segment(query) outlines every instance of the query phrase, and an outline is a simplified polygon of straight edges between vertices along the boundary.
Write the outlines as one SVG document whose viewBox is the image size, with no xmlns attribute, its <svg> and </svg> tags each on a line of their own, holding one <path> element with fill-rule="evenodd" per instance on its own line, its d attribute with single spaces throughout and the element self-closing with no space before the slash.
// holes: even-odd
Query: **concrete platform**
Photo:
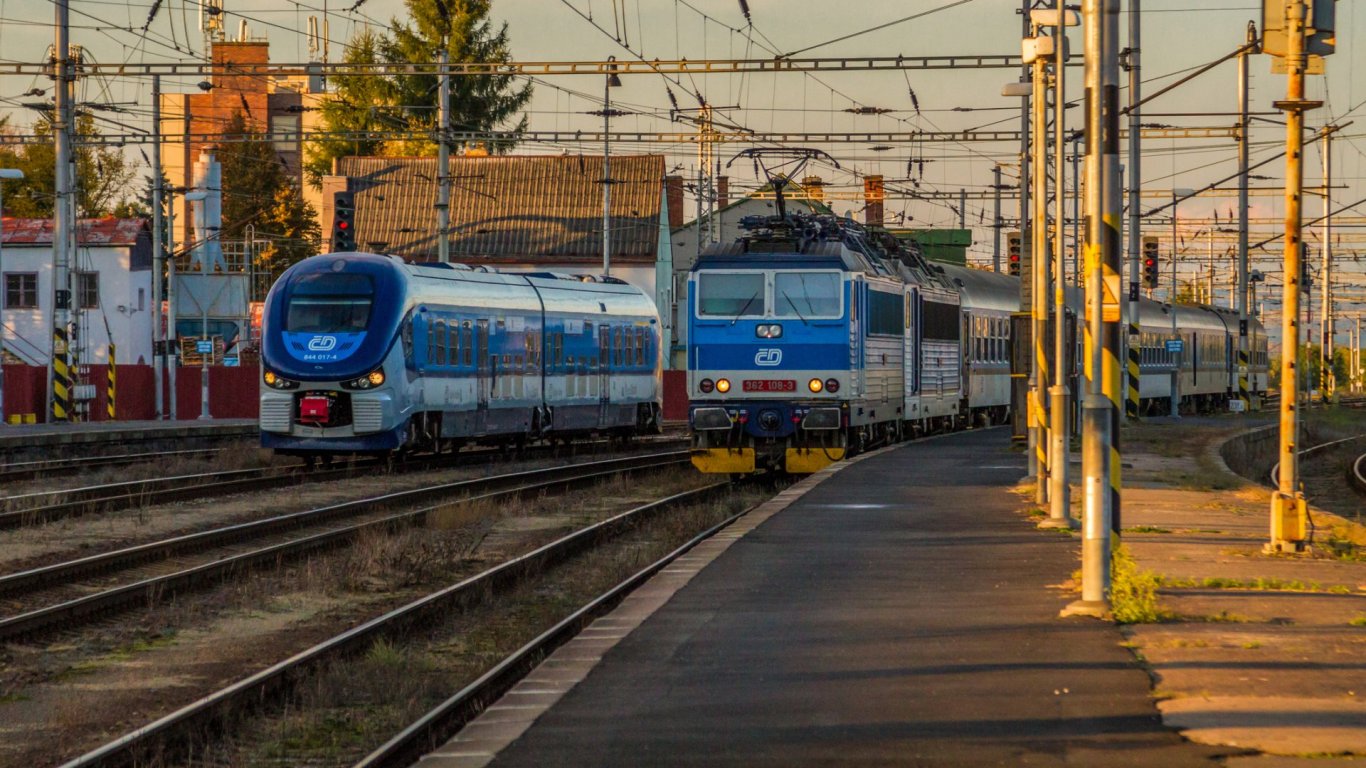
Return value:
<svg viewBox="0 0 1366 768">
<path fill-rule="evenodd" d="M 1023 456 L 1009 451 L 1007 431 L 987 430 L 935 438 L 868 455 L 804 480 L 662 574 L 560 651 L 450 742 L 420 763 L 427 768 L 494 766 L 976 766 L 1205 766 L 1240 750 L 1192 745 L 1161 724 L 1146 677 L 1112 624 L 1058 616 L 1073 595 L 1058 588 L 1078 565 L 1078 543 L 1071 537 L 1039 531 L 1018 512 L 1019 500 L 1010 490 L 1024 472 Z"/>
<path fill-rule="evenodd" d="M 51 452 L 65 446 L 87 446 L 100 443 L 134 443 L 143 444 L 159 441 L 180 441 L 196 439 L 214 440 L 236 438 L 253 439 L 259 434 L 258 423 L 256 419 L 214 419 L 205 421 L 193 420 L 167 421 L 105 421 L 68 424 L 50 424 L 0 425 L 0 457 L 12 460 L 22 453 L 35 450 Z"/>
</svg>

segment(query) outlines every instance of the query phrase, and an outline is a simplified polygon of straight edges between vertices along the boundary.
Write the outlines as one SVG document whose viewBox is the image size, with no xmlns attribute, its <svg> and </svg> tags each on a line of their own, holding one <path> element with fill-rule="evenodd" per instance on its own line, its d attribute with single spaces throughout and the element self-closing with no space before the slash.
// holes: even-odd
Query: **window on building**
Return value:
<svg viewBox="0 0 1366 768">
<path fill-rule="evenodd" d="M 38 307 L 37 292 L 38 277 L 36 273 L 7 273 L 4 275 L 5 291 L 4 305 L 8 309 L 34 309 Z"/>
<path fill-rule="evenodd" d="M 274 147 L 277 152 L 289 152 L 298 151 L 299 145 L 300 117 L 296 115 L 271 115 L 270 120 L 270 130 Z"/>
<path fill-rule="evenodd" d="M 77 272 L 76 277 L 76 290 L 79 307 L 83 309 L 94 309 L 99 307 L 99 274 L 92 272 Z"/>
</svg>

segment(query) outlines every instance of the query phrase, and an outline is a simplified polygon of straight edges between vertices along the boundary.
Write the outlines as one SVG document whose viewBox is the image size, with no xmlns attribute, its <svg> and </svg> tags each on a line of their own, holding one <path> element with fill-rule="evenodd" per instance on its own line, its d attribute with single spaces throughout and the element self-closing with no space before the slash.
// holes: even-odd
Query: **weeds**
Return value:
<svg viewBox="0 0 1366 768">
<path fill-rule="evenodd" d="M 1366 613 L 1361 613 L 1349 621 L 1349 626 L 1356 627 L 1366 627 Z"/>
<path fill-rule="evenodd" d="M 1112 561 L 1112 611 L 1116 621 L 1123 624 L 1154 623 L 1169 620 L 1173 615 L 1158 604 L 1158 590 L 1162 585 L 1162 577 L 1150 571 L 1140 569 L 1125 545 L 1118 544 L 1114 547 Z"/>
</svg>

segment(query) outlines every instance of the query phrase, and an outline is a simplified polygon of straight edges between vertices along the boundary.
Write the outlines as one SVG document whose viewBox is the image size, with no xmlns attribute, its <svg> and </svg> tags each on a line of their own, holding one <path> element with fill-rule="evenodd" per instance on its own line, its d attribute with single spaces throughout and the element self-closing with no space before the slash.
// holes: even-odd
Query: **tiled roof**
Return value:
<svg viewBox="0 0 1366 768">
<path fill-rule="evenodd" d="M 451 255 L 457 261 L 600 262 L 602 249 L 602 156 L 468 156 L 451 159 Z M 437 176 L 435 158 L 346 157 L 338 160 L 337 174 L 350 177 L 356 201 L 355 229 L 359 247 L 380 250 L 415 261 L 434 260 L 437 255 Z M 664 165 L 663 156 L 612 156 L 612 257 L 615 262 L 654 262 L 659 241 Z"/>
<path fill-rule="evenodd" d="M 123 219 L 108 217 L 97 219 L 83 219 L 78 222 L 77 241 L 80 246 L 104 245 L 111 246 L 132 246 L 137 244 L 139 236 L 148 230 L 148 220 L 143 218 Z M 0 241 L 6 245 L 50 245 L 53 240 L 53 219 L 33 218 L 7 218 L 3 219 L 3 237 Z"/>
</svg>

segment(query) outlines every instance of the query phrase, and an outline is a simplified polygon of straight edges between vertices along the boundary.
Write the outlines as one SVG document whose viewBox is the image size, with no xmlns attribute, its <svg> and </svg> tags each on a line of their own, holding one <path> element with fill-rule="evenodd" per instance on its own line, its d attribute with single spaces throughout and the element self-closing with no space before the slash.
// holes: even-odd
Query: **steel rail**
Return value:
<svg viewBox="0 0 1366 768">
<path fill-rule="evenodd" d="M 747 509 L 716 524 L 597 597 L 513 653 L 458 692 L 429 711 L 354 765 L 353 768 L 398 768 L 415 764 L 423 755 L 441 745 L 534 669 L 536 665 L 598 618 L 613 609 L 630 593 L 682 556 L 749 513 Z"/>
<path fill-rule="evenodd" d="M 330 546 L 341 545 L 370 530 L 388 530 L 416 523 L 434 511 L 480 499 L 519 495 L 554 487 L 570 487 L 632 471 L 679 465 L 687 461 L 688 452 L 682 451 L 522 472 L 507 476 L 460 482 L 378 497 L 387 505 L 405 500 L 419 501 L 455 491 L 507 482 L 520 483 L 513 487 L 452 500 L 306 536 L 90 594 L 86 596 L 0 619 L 0 642 L 26 637 L 45 630 L 70 628 L 72 623 L 108 613 L 131 603 L 151 604 L 206 583 L 216 583 L 237 573 L 290 560 Z M 38 570 L 13 575 L 17 583 L 45 583 L 51 576 Z M 208 532 L 211 540 L 226 541 L 252 523 Z M 298 514 L 267 520 L 268 528 L 298 524 Z M 111 553 L 120 559 L 145 559 L 149 554 L 132 549 Z M 195 546 L 191 536 L 172 541 L 178 546 Z M 96 563 L 78 561 L 67 566 L 98 567 Z M 346 504 L 324 509 L 337 515 Z"/>
<path fill-rule="evenodd" d="M 1348 465 L 1347 472 L 1348 480 L 1355 491 L 1366 495 L 1366 454 L 1363 454 Z"/>
<path fill-rule="evenodd" d="M 32 525 L 100 510 L 109 511 L 143 505 L 204 498 L 241 492 L 258 491 L 353 477 L 369 472 L 382 462 L 375 460 L 365 460 L 349 466 L 303 471 L 304 464 L 296 465 L 145 479 L 59 491 L 45 491 L 0 498 L 0 504 L 29 499 L 75 496 L 66 500 L 0 513 L 0 530 Z M 504 455 L 500 448 L 493 447 L 472 449 L 453 453 L 415 457 L 394 466 L 395 471 L 409 472 L 458 466 L 470 461 Z M 526 455 L 553 453 L 556 449 L 548 444 L 525 448 Z M 574 443 L 574 447 L 601 446 L 605 441 L 591 441 L 586 443 Z"/>
<path fill-rule="evenodd" d="M 1366 434 L 1360 434 L 1320 444 L 1298 451 L 1297 456 L 1304 457 L 1319 452 L 1325 449 L 1346 443 L 1366 438 Z M 1273 487 L 1278 487 L 1280 462 L 1276 462 L 1271 468 L 1268 474 L 1268 482 Z"/>
<path fill-rule="evenodd" d="M 0 595 L 34 590 L 163 558 L 181 555 L 229 543 L 237 543 L 273 533 L 301 528 L 386 508 L 397 504 L 422 502 L 431 498 L 462 491 L 480 490 L 534 478 L 552 477 L 557 473 L 570 474 L 590 467 L 629 460 L 638 457 L 625 457 L 508 473 L 488 477 L 457 481 L 359 499 L 191 533 L 45 566 L 0 575 Z M 666 454 L 645 454 L 639 458 L 653 459 Z"/>
<path fill-rule="evenodd" d="M 53 473 L 85 470 L 178 458 L 199 457 L 219 453 L 227 449 L 219 448 L 205 448 L 171 451 L 85 457 L 78 459 L 50 459 L 8 463 L 0 466 L 0 483 L 32 479 Z"/>
<path fill-rule="evenodd" d="M 365 643 L 380 637 L 392 636 L 423 621 L 476 605 L 490 594 L 500 592 L 530 576 L 543 571 L 594 544 L 626 531 L 636 522 L 673 507 L 698 502 L 730 486 L 724 482 L 674 495 L 627 511 L 584 528 L 370 620 L 198 700 L 64 764 L 61 768 L 87 768 L 91 766 L 122 766 L 136 763 L 140 757 L 156 754 L 163 757 L 178 750 L 174 740 L 188 731 L 211 725 L 248 706 L 258 706 L 265 699 L 279 693 L 321 663 L 358 650 Z"/>
</svg>

